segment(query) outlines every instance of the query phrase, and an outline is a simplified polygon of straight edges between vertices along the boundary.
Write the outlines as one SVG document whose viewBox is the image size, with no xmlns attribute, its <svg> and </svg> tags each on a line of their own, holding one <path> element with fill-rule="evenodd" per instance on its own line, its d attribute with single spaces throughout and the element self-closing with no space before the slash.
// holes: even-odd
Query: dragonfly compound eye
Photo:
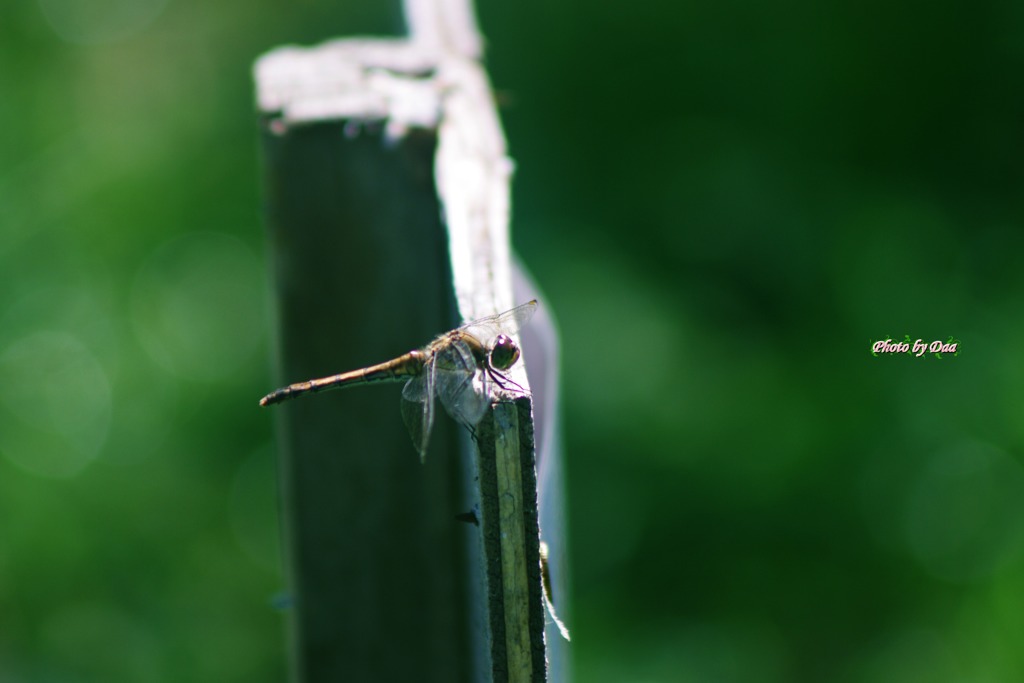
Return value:
<svg viewBox="0 0 1024 683">
<path fill-rule="evenodd" d="M 518 346 L 511 338 L 503 334 L 501 334 L 496 337 L 490 352 L 489 360 L 491 367 L 497 370 L 505 370 L 512 366 L 518 359 L 520 355 L 520 351 Z"/>
</svg>

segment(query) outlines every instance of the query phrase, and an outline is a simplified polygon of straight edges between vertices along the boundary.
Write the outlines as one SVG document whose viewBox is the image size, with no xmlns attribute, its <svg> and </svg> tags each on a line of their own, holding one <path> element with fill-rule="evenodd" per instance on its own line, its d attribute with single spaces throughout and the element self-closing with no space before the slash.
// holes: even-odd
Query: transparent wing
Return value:
<svg viewBox="0 0 1024 683">
<path fill-rule="evenodd" d="M 420 455 L 422 463 L 425 459 L 434 417 L 434 404 L 435 364 L 431 359 L 426 365 L 421 374 L 408 381 L 402 391 L 401 414 L 412 439 L 414 446 Z"/>
<path fill-rule="evenodd" d="M 486 373 L 479 371 L 471 350 L 463 343 L 453 342 L 436 353 L 437 372 L 435 390 L 445 409 L 453 418 L 467 426 L 475 427 L 486 409 L 490 396 L 486 380 Z"/>
<path fill-rule="evenodd" d="M 403 399 L 410 402 L 422 402 L 426 394 L 426 385 L 428 372 L 424 368 L 424 371 L 409 380 L 404 386 L 402 392 Z"/>
<path fill-rule="evenodd" d="M 461 385 L 458 390 L 444 395 L 442 401 L 446 409 L 452 417 L 469 427 L 474 428 L 483 417 L 490 402 L 490 380 L 486 372 L 478 372 Z"/>
<path fill-rule="evenodd" d="M 514 334 L 527 323 L 536 311 L 538 305 L 535 299 L 508 311 L 498 314 L 478 319 L 464 324 L 460 328 L 473 336 L 486 346 L 500 334 Z"/>
</svg>

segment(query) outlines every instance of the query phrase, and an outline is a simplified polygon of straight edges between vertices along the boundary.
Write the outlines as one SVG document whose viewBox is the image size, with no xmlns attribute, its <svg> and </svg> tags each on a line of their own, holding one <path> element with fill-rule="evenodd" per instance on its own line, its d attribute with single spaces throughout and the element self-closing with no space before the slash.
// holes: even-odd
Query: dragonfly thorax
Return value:
<svg viewBox="0 0 1024 683">
<path fill-rule="evenodd" d="M 493 369 L 501 371 L 508 369 L 517 361 L 520 355 L 520 351 L 518 346 L 513 339 L 504 334 L 500 334 L 495 339 L 489 354 L 489 364 Z"/>
</svg>

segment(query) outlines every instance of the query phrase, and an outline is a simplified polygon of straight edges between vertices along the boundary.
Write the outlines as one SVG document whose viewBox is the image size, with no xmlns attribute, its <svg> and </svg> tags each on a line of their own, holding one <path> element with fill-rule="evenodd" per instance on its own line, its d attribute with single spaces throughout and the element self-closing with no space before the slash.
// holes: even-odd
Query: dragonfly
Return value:
<svg viewBox="0 0 1024 683">
<path fill-rule="evenodd" d="M 426 346 L 380 364 L 321 378 L 291 384 L 274 391 L 260 399 L 260 406 L 267 406 L 310 393 L 379 382 L 406 381 L 402 394 L 401 413 L 422 462 L 425 458 L 434 419 L 436 396 L 451 417 L 473 431 L 487 410 L 495 387 L 523 389 L 505 374 L 520 358 L 520 348 L 512 337 L 530 320 L 539 305 L 535 299 L 505 312 L 471 321 L 438 336 Z"/>
</svg>

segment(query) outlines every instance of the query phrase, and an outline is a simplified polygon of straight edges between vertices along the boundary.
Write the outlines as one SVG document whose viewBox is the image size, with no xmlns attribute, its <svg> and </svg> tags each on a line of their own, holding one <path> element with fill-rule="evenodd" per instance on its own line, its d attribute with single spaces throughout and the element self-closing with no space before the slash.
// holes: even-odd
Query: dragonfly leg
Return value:
<svg viewBox="0 0 1024 683">
<path fill-rule="evenodd" d="M 491 379 L 503 390 L 510 391 L 510 385 L 522 393 L 528 393 L 523 387 L 498 371 L 488 368 L 487 372 Z"/>
</svg>

